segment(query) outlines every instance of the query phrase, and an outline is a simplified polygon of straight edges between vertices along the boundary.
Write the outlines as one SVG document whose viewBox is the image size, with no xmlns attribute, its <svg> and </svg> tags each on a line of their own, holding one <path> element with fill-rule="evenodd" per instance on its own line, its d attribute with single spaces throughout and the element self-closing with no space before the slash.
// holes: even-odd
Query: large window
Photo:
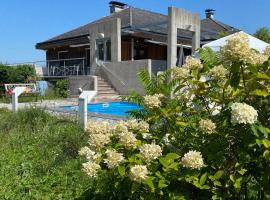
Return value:
<svg viewBox="0 0 270 200">
<path fill-rule="evenodd" d="M 111 43 L 110 39 L 103 39 L 101 40 L 97 40 L 97 47 L 98 55 L 98 59 L 102 61 L 111 61 Z"/>
</svg>

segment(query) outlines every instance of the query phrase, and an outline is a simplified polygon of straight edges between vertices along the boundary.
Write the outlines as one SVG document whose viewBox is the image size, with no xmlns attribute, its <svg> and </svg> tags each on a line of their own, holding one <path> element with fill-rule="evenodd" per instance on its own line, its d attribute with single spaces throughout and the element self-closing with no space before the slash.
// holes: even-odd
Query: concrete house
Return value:
<svg viewBox="0 0 270 200">
<path fill-rule="evenodd" d="M 78 76 L 76 80 L 81 80 L 86 76 L 96 75 L 100 77 L 100 85 L 104 85 L 111 86 L 114 91 L 120 94 L 128 94 L 131 89 L 136 89 L 138 92 L 143 93 L 139 82 L 137 76 L 138 71 L 143 68 L 147 69 L 150 73 L 157 74 L 158 71 L 163 71 L 173 66 L 182 66 L 185 56 L 193 54 L 195 50 L 202 45 L 212 41 L 218 39 L 220 32 L 233 33 L 239 30 L 214 19 L 214 10 L 206 9 L 206 18 L 201 21 L 198 14 L 193 13 L 173 7 L 168 8 L 168 15 L 165 15 L 133 7 L 129 7 L 125 4 L 113 1 L 109 3 L 110 9 L 110 13 L 108 16 L 52 38 L 48 40 L 36 44 L 36 48 L 46 51 L 46 61 L 47 65 L 46 74 L 47 77 L 69 77 Z M 79 85 L 72 82 L 77 87 Z"/>
</svg>

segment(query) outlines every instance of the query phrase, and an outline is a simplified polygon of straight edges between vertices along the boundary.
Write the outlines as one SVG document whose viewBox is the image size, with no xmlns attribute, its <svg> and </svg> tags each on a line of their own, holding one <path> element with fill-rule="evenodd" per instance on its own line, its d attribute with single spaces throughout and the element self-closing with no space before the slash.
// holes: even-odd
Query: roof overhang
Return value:
<svg viewBox="0 0 270 200">
<path fill-rule="evenodd" d="M 37 43 L 36 45 L 36 49 L 46 50 L 48 49 L 55 48 L 63 46 L 78 45 L 86 44 L 89 43 L 89 35 L 80 35 L 82 36 L 78 36 L 64 39 L 51 41 L 46 41 L 41 43 Z"/>
</svg>

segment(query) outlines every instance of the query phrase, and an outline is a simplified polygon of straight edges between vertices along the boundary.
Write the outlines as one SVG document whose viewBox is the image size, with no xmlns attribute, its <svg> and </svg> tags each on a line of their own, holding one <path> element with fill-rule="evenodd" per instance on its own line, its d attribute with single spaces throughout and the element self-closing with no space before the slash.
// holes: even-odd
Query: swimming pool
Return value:
<svg viewBox="0 0 270 200">
<path fill-rule="evenodd" d="M 128 116 L 128 113 L 126 112 L 133 110 L 139 110 L 144 108 L 134 103 L 124 102 L 109 102 L 107 103 L 102 103 L 92 104 L 88 104 L 88 109 L 87 107 L 88 112 L 98 113 L 101 114 L 105 114 L 121 116 Z M 64 109 L 69 110 L 78 110 L 78 106 L 64 106 Z"/>
</svg>

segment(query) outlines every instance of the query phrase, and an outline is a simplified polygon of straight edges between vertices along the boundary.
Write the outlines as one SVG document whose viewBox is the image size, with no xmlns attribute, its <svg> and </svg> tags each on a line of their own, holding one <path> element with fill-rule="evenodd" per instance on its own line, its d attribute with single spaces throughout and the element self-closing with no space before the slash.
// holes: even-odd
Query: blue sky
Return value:
<svg viewBox="0 0 270 200">
<path fill-rule="evenodd" d="M 108 4 L 109 0 L 1 0 L 0 5 L 0 62 L 5 63 L 27 62 L 32 61 L 45 60 L 45 55 L 43 51 L 35 50 L 35 44 L 72 29 L 102 17 L 108 15 L 109 11 Z M 270 5 L 270 0 L 179 0 L 119 0 L 132 6 L 167 14 L 167 7 L 172 6 L 178 7 L 198 13 L 204 18 L 204 10 L 208 8 L 216 9 L 215 18 L 223 22 L 250 33 L 254 33 L 257 28 L 264 26 L 270 28 L 270 17 L 269 13 Z"/>
</svg>

